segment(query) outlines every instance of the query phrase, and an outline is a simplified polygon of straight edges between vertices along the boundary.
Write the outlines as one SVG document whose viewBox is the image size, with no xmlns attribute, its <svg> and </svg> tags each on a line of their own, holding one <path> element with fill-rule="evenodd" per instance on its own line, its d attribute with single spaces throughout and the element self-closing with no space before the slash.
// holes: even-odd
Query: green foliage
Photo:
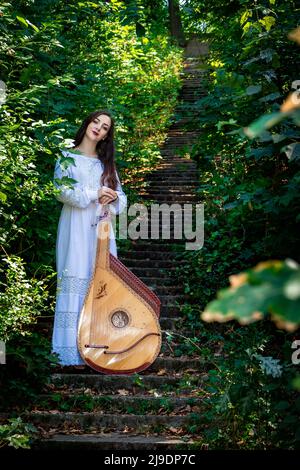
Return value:
<svg viewBox="0 0 300 470">
<path fill-rule="evenodd" d="M 233 319 L 237 319 L 240 323 L 245 324 L 261 319 L 267 314 L 270 313 L 277 326 L 292 331 L 296 330 L 300 324 L 300 318 L 299 314 L 300 308 L 299 300 L 300 296 L 300 270 L 299 265 L 291 260 L 281 261 L 277 260 L 260 263 L 254 268 L 242 273 L 230 276 L 231 287 L 218 292 L 218 299 L 211 302 L 207 305 L 201 317 L 204 321 L 227 321 Z"/>
<path fill-rule="evenodd" d="M 16 449 L 29 449 L 32 439 L 37 431 L 37 429 L 32 424 L 24 423 L 20 417 L 16 418 L 12 418 L 8 420 L 8 424 L 4 424 L 0 425 L 0 448 L 6 447 L 13 447 Z"/>
<path fill-rule="evenodd" d="M 15 335 L 12 340 L 6 342 L 6 364 L 0 368 L 0 384 L 2 400 L 1 401 L 1 408 L 5 410 L 13 408 L 21 409 L 37 396 L 49 382 L 51 374 L 58 363 L 57 357 L 51 353 L 51 344 L 49 340 L 39 333 L 31 332 L 25 336 L 21 335 Z"/>
<path fill-rule="evenodd" d="M 299 412 L 298 395 L 291 387 L 291 382 L 295 375 L 295 371 L 290 365 L 290 359 L 288 350 L 285 358 L 278 359 L 273 356 L 280 354 L 278 339 L 265 329 L 256 332 L 252 327 L 239 328 L 232 332 L 224 346 L 225 362 L 223 357 L 217 360 L 217 367 L 209 370 L 204 389 L 205 413 L 203 417 L 207 424 L 202 443 L 209 443 L 209 448 L 261 449 L 278 448 L 299 448 Z M 253 345 L 248 344 L 251 337 Z M 230 339 L 234 340 L 234 349 L 232 343 Z M 268 350 L 271 355 L 267 356 Z"/>
<path fill-rule="evenodd" d="M 7 266 L 6 273 L 6 282 L 0 282 L 4 289 L 0 294 L 0 339 L 5 342 L 10 340 L 19 335 L 24 336 L 29 334 L 29 326 L 36 323 L 37 319 L 42 313 L 47 311 L 49 300 L 49 293 L 47 289 L 47 284 L 53 277 L 53 273 L 41 280 L 34 278 L 29 279 L 25 269 L 24 263 L 20 257 L 16 256 L 12 256 L 3 259 Z"/>
</svg>

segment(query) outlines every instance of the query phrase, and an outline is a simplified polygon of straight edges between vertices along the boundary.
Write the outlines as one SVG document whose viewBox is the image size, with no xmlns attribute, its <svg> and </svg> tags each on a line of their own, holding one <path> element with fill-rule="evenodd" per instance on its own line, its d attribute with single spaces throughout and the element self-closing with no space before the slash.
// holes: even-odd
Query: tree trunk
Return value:
<svg viewBox="0 0 300 470">
<path fill-rule="evenodd" d="M 184 47 L 186 44 L 186 42 L 183 29 L 181 20 L 179 4 L 179 0 L 168 0 L 168 4 L 170 21 L 170 30 L 171 34 L 177 41 L 180 46 Z"/>
</svg>

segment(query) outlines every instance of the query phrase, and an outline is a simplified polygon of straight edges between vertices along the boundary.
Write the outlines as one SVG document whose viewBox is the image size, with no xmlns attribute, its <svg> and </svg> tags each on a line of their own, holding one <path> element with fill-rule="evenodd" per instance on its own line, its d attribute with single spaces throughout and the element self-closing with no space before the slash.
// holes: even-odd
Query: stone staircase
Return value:
<svg viewBox="0 0 300 470">
<path fill-rule="evenodd" d="M 203 425 L 201 421 L 201 386 L 205 380 L 207 364 L 202 363 L 200 357 L 176 357 L 176 343 L 169 342 L 168 333 L 183 333 L 176 328 L 181 314 L 180 306 L 188 298 L 176 276 L 177 267 L 184 265 L 183 253 L 185 240 L 176 240 L 172 235 L 174 225 L 171 221 L 171 237 L 167 240 L 142 239 L 130 241 L 131 245 L 118 249 L 118 258 L 158 295 L 162 302 L 160 323 L 163 333 L 163 343 L 160 355 L 147 371 L 129 376 L 96 374 L 92 369 L 64 371 L 53 375 L 49 391 L 40 397 L 36 405 L 23 419 L 31 422 L 41 431 L 42 437 L 33 446 L 38 449 L 90 450 L 171 449 L 186 449 L 193 445 Z M 200 84 L 205 70 L 199 66 L 202 58 L 186 57 L 182 77 L 182 86 L 174 116 L 174 121 L 168 132 L 168 136 L 161 149 L 162 158 L 154 170 L 146 176 L 143 185 L 139 190 L 141 201 L 172 204 L 194 204 L 198 201 L 196 192 L 198 179 L 196 163 L 191 159 L 189 153 L 199 134 L 199 130 L 191 130 L 191 123 L 195 116 L 192 105 L 206 92 Z M 160 229 L 164 226 L 159 222 Z"/>
</svg>

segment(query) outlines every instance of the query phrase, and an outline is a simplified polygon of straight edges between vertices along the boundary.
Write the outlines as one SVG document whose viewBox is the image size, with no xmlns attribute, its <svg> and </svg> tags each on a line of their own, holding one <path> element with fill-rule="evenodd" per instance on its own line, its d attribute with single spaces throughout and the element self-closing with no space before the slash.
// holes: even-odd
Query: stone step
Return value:
<svg viewBox="0 0 300 470">
<path fill-rule="evenodd" d="M 157 237 L 166 240 L 170 238 L 174 239 L 175 235 L 174 229 L 178 231 L 177 239 L 184 239 L 184 229 L 187 234 L 187 231 L 190 227 L 194 228 L 195 222 L 193 216 L 186 215 L 184 218 L 178 214 L 174 223 L 172 219 L 169 223 L 167 220 L 164 224 L 158 223 L 155 219 L 144 222 L 143 230 L 140 235 L 140 239 L 157 239 Z M 170 207 L 174 205 L 174 201 Z M 168 219 L 169 217 L 165 218 Z"/>
<path fill-rule="evenodd" d="M 159 277 L 161 278 L 161 282 L 163 282 L 164 278 L 168 277 L 172 277 L 174 280 L 174 276 L 176 273 L 176 266 L 168 268 L 164 271 L 163 268 L 139 267 L 133 267 L 129 268 L 136 276 L 141 277 Z"/>
<path fill-rule="evenodd" d="M 118 251 L 118 257 L 121 261 L 126 258 L 126 256 L 130 253 L 131 256 L 134 260 L 137 256 L 139 258 L 138 259 L 161 260 L 171 260 L 176 264 L 182 257 L 182 253 L 163 252 L 159 250 L 155 250 L 151 251 L 149 250 L 145 250 L 142 252 L 133 248 L 129 250 L 129 249 L 124 250 L 119 248 Z"/>
<path fill-rule="evenodd" d="M 141 243 L 142 242 L 156 242 L 158 241 L 163 244 L 169 244 L 173 245 L 176 244 L 181 245 L 183 248 L 187 242 L 193 242 L 196 240 L 194 239 L 190 240 L 186 240 L 183 236 L 179 235 L 177 236 L 180 238 L 174 238 L 174 234 L 171 232 L 170 237 L 168 233 L 168 235 L 164 235 L 164 233 L 156 235 L 151 237 L 150 231 L 147 235 L 147 231 L 145 234 L 141 234 L 137 240 L 136 241 Z"/>
<path fill-rule="evenodd" d="M 176 254 L 184 252 L 184 248 L 183 244 L 177 241 L 172 243 L 169 241 L 158 239 L 154 239 L 150 240 L 137 239 L 139 240 L 130 240 L 130 247 L 124 247 L 124 249 L 131 249 L 139 251 L 158 251 L 162 253 L 172 253 Z M 123 249 L 121 245 L 120 249 Z"/>
<path fill-rule="evenodd" d="M 81 413 L 67 412 L 54 414 L 50 412 L 33 412 L 31 413 L 24 413 L 23 420 L 25 422 L 29 420 L 33 424 L 46 429 L 57 428 L 81 430 L 87 432 L 95 431 L 100 432 L 109 429 L 122 431 L 125 428 L 133 428 L 135 432 L 144 432 L 158 426 L 174 427 L 178 427 L 186 426 L 193 421 L 194 415 L 147 415 L 117 414 L 89 413 Z"/>
<path fill-rule="evenodd" d="M 182 315 L 180 309 L 181 308 L 176 305 L 161 305 L 160 316 L 161 314 L 160 319 L 165 318 L 163 317 L 173 318 L 175 319 L 176 318 L 180 319 Z"/>
<path fill-rule="evenodd" d="M 165 268 L 174 267 L 174 260 L 167 260 L 161 259 L 157 260 L 151 259 L 137 259 L 132 257 L 128 258 L 122 257 L 120 256 L 119 258 L 122 263 L 130 269 L 132 268 L 145 267 L 145 268 L 149 267 L 150 264 L 153 269 L 154 267 L 161 268 Z M 187 264 L 187 260 L 177 260 L 176 262 L 176 266 L 180 265 L 183 266 Z"/>
<path fill-rule="evenodd" d="M 187 140 L 191 138 L 196 137 L 199 135 L 197 130 L 193 130 L 189 131 L 185 131 L 184 135 L 181 137 L 183 137 Z M 166 137 L 165 142 L 172 139 L 172 134 L 176 133 L 175 134 L 177 137 L 177 133 L 173 130 L 171 128 L 168 132 L 167 139 Z"/>
<path fill-rule="evenodd" d="M 160 299 L 162 304 L 165 305 L 175 304 L 175 302 L 183 303 L 184 300 L 187 300 L 191 297 L 187 294 L 177 294 L 173 295 L 171 294 L 168 294 L 164 295 L 160 295 L 159 298 Z"/>
<path fill-rule="evenodd" d="M 187 160 L 182 157 L 179 156 L 174 152 L 168 149 L 163 150 L 162 148 L 160 151 L 163 156 L 164 154 L 163 160 L 161 160 L 161 162 L 172 165 L 184 165 L 188 168 L 191 168 L 196 170 L 198 169 L 198 165 L 191 160 Z"/>
<path fill-rule="evenodd" d="M 168 145 L 160 150 L 165 152 L 163 159 L 154 166 L 153 164 L 152 170 L 160 170 L 164 171 L 169 170 L 175 170 L 182 171 L 186 172 L 197 171 L 198 167 L 197 163 L 190 160 L 184 161 L 179 152 L 183 152 L 181 149 L 177 150 L 176 148 L 172 148 Z M 174 159 L 177 158 L 177 160 Z"/>
<path fill-rule="evenodd" d="M 147 178 L 150 176 L 157 175 L 166 179 L 171 178 L 178 178 L 187 179 L 191 178 L 192 179 L 196 179 L 197 177 L 197 171 L 193 169 L 189 170 L 179 171 L 181 170 L 165 169 L 161 169 L 158 171 L 154 171 L 150 173 L 147 174 Z"/>
<path fill-rule="evenodd" d="M 186 137 L 180 137 L 176 135 L 172 136 L 171 134 L 164 142 L 164 148 L 170 149 L 173 147 L 175 151 L 177 148 L 181 148 L 184 144 L 189 145 L 190 143 L 194 143 L 198 140 L 202 133 L 201 133 L 200 129 L 196 131 L 198 132 L 190 136 Z M 187 131 L 185 132 L 189 132 L 191 131 Z M 176 131 L 175 129 L 174 132 Z"/>
<path fill-rule="evenodd" d="M 163 160 L 161 160 L 162 164 L 167 164 L 173 167 L 181 166 L 185 166 L 187 169 L 192 169 L 196 171 L 198 170 L 198 166 L 197 163 L 188 163 L 193 161 L 191 160 L 185 160 L 174 152 L 169 149 L 162 150 L 162 148 L 160 151 L 163 156 L 164 154 Z"/>
<path fill-rule="evenodd" d="M 180 165 L 195 168 L 193 167 L 198 168 L 198 163 L 193 160 L 176 154 L 167 149 L 167 148 L 162 147 L 161 146 L 160 151 L 162 158 L 158 161 L 159 165 L 169 164 Z"/>
<path fill-rule="evenodd" d="M 165 295 L 176 295 L 176 294 L 180 295 L 184 294 L 183 287 L 173 286 L 154 286 L 147 284 L 150 289 L 159 297 Z"/>
<path fill-rule="evenodd" d="M 164 143 L 164 148 L 175 151 L 173 152 L 175 153 L 181 151 L 182 147 L 186 146 L 188 147 L 194 145 L 198 140 L 200 135 L 201 135 L 199 132 L 198 136 L 191 137 L 187 139 L 183 139 L 176 137 L 178 136 L 171 137 L 166 141 Z"/>
<path fill-rule="evenodd" d="M 145 183 L 146 182 L 154 176 L 159 176 L 160 178 L 164 178 L 165 180 L 177 178 L 179 177 L 179 180 L 183 180 L 184 184 L 187 181 L 191 180 L 199 182 L 198 181 L 198 170 L 194 169 L 190 171 L 173 171 L 172 169 L 160 170 L 158 171 L 151 169 L 151 171 L 141 174 L 140 177 L 142 178 L 139 183 L 136 183 L 136 185 Z M 128 181 L 129 185 L 135 184 Z"/>
<path fill-rule="evenodd" d="M 178 284 L 179 283 L 175 284 L 173 276 L 169 278 L 163 279 L 160 277 L 143 277 L 141 276 L 140 278 L 144 283 L 148 285 L 149 284 L 152 286 L 158 287 L 163 285 L 167 286 L 169 285 L 168 282 L 169 281 L 171 286 L 175 285 L 178 286 Z"/>
<path fill-rule="evenodd" d="M 75 456 L 81 451 L 103 451 L 108 450 L 123 451 L 143 450 L 154 451 L 163 449 L 177 451 L 181 449 L 185 449 L 194 442 L 192 438 L 182 438 L 175 436 L 174 437 L 166 435 L 152 436 L 148 434 L 133 435 L 127 432 L 125 433 L 111 432 L 113 433 L 75 434 L 55 434 L 46 439 L 41 439 L 34 442 L 31 449 L 39 451 L 76 451 Z"/>
<path fill-rule="evenodd" d="M 160 181 L 164 186 L 164 187 L 169 186 L 179 185 L 181 186 L 187 184 L 192 184 L 199 185 L 199 181 L 196 177 L 190 178 L 185 178 L 171 177 L 165 178 L 163 175 L 159 174 L 152 174 L 151 176 L 147 176 L 147 180 L 148 182 L 152 182 L 156 184 Z"/>
<path fill-rule="evenodd" d="M 190 195 L 184 196 L 186 195 L 166 195 L 154 194 L 156 195 L 148 194 L 143 194 L 141 195 L 140 196 L 141 200 L 145 199 L 144 200 L 156 202 L 162 204 L 164 203 L 169 205 L 174 204 L 195 204 L 199 199 L 197 195 L 190 196 Z"/>
<path fill-rule="evenodd" d="M 183 187 L 175 188 L 171 188 L 159 187 L 155 188 L 151 187 L 145 188 L 141 188 L 139 191 L 139 195 L 159 195 L 168 197 L 169 196 L 183 196 L 181 195 L 194 197 L 196 192 L 192 191 L 188 191 L 184 185 Z"/>
<path fill-rule="evenodd" d="M 148 374 L 147 370 L 139 374 L 127 375 L 116 374 L 114 375 L 92 374 L 94 373 L 84 374 L 80 373 L 74 374 L 53 374 L 51 378 L 51 383 L 58 389 L 67 386 L 70 393 L 74 389 L 78 389 L 84 387 L 99 392 L 110 391 L 108 392 L 116 391 L 120 389 L 125 389 L 130 392 L 139 393 L 149 390 L 158 389 L 173 391 L 177 389 L 183 378 L 182 374 L 173 375 L 156 375 Z M 182 393 L 197 389 L 201 385 L 203 375 L 193 373 L 187 378 L 185 386 L 181 388 Z"/>
<path fill-rule="evenodd" d="M 195 97 L 201 96 L 207 93 L 198 82 L 192 82 L 192 81 L 188 83 L 185 83 L 181 90 L 179 90 L 178 97 L 180 99 L 185 99 L 187 98 L 197 96 Z"/>
<path fill-rule="evenodd" d="M 170 168 L 174 169 L 183 170 L 188 170 L 192 169 L 193 170 L 197 170 L 198 166 L 197 163 L 192 160 L 184 159 L 179 160 L 175 161 L 174 159 L 172 160 L 168 160 L 164 157 L 163 159 L 159 161 L 157 166 L 154 168 L 157 170 Z"/>
<path fill-rule="evenodd" d="M 175 331 L 177 326 L 180 319 L 181 318 L 176 317 L 170 318 L 172 317 L 166 317 L 160 316 L 159 321 L 162 330 L 164 330 Z"/>
<path fill-rule="evenodd" d="M 193 103 L 199 100 L 205 96 L 207 96 L 201 90 L 197 89 L 190 89 L 192 90 L 188 91 L 179 94 L 179 99 L 181 99 L 186 103 L 190 102 Z"/>
<path fill-rule="evenodd" d="M 190 98 L 197 98 L 207 94 L 199 84 L 194 83 L 196 84 L 189 83 L 191 84 L 185 86 L 185 89 L 181 89 L 178 94 L 178 99 L 182 99 L 186 101 Z"/>
<path fill-rule="evenodd" d="M 199 188 L 199 184 L 200 184 L 198 180 L 195 180 L 192 184 L 191 180 L 187 180 L 187 182 L 183 184 L 180 180 L 175 180 L 171 183 L 167 180 L 164 182 L 154 180 L 150 181 L 147 181 L 147 186 L 143 187 L 146 188 L 160 191 L 160 188 L 164 188 L 165 191 L 169 190 L 180 191 L 195 191 Z M 138 189 L 136 190 L 140 189 L 142 188 L 136 188 Z M 132 188 L 134 188 L 133 185 Z"/>
<path fill-rule="evenodd" d="M 44 410 L 49 413 L 54 409 L 59 412 L 65 412 L 67 411 L 79 413 L 90 411 L 91 412 L 118 413 L 132 413 L 139 415 L 146 413 L 152 414 L 156 413 L 160 410 L 164 414 L 187 414 L 191 412 L 191 408 L 200 407 L 204 399 L 197 397 L 187 396 L 183 397 L 169 396 L 165 394 L 147 395 L 124 395 L 125 391 L 121 389 L 114 395 L 93 394 L 89 389 L 85 389 L 80 393 L 71 393 L 67 390 L 56 391 L 38 396 L 33 406 L 35 411 L 40 412 Z"/>
</svg>

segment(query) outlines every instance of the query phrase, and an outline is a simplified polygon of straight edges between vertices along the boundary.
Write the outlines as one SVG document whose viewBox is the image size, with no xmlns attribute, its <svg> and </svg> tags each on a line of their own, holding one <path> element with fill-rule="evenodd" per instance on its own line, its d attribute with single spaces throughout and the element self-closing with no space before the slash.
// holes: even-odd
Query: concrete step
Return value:
<svg viewBox="0 0 300 470">
<path fill-rule="evenodd" d="M 133 272 L 136 276 L 145 278 L 146 277 L 159 277 L 161 278 L 161 282 L 163 282 L 164 278 L 169 277 L 175 278 L 174 277 L 175 272 L 176 274 L 176 266 L 167 268 L 164 272 L 164 268 L 138 267 L 128 267 L 129 270 Z"/>
<path fill-rule="evenodd" d="M 23 422 L 27 421 L 44 429 L 59 428 L 63 428 L 64 430 L 71 429 L 81 430 L 87 432 L 94 430 L 98 432 L 111 429 L 120 431 L 126 428 L 133 428 L 135 432 L 143 432 L 153 430 L 154 427 L 162 426 L 169 427 L 178 427 L 186 426 L 193 421 L 194 415 L 143 415 L 119 414 L 87 413 L 83 413 L 65 412 L 54 414 L 50 412 L 32 412 L 23 415 Z"/>
<path fill-rule="evenodd" d="M 141 195 L 140 196 L 141 200 L 153 201 L 158 203 L 163 204 L 163 203 L 171 205 L 172 204 L 194 204 L 199 201 L 199 197 L 197 195 L 189 196 L 191 195 L 184 196 L 186 195 L 161 195 L 157 194 L 155 195 L 147 194 L 143 194 Z"/>
<path fill-rule="evenodd" d="M 55 434 L 46 438 L 36 441 L 32 447 L 33 450 L 50 451 L 79 451 L 94 451 L 117 450 L 123 451 L 143 450 L 154 451 L 163 449 L 166 450 L 176 450 L 185 449 L 190 445 L 192 445 L 194 441 L 191 437 L 187 438 L 183 437 L 163 435 L 136 435 L 128 432 L 124 433 L 113 432 L 111 433 L 77 434 Z"/>
<path fill-rule="evenodd" d="M 147 182 L 152 182 L 156 184 L 159 182 L 165 187 L 168 186 L 181 185 L 179 186 L 190 185 L 199 185 L 199 181 L 195 176 L 192 178 L 180 177 L 174 177 L 174 176 L 166 178 L 166 177 L 160 174 L 152 174 L 148 176 L 147 177 Z"/>
<path fill-rule="evenodd" d="M 161 182 L 153 180 L 151 181 L 147 181 L 147 184 L 142 188 L 147 189 L 151 189 L 159 191 L 162 187 L 165 191 L 169 190 L 180 191 L 196 191 L 199 187 L 199 183 L 197 179 L 193 184 L 192 184 L 189 179 L 186 183 L 187 184 L 182 184 L 182 182 L 177 180 L 170 183 L 169 181 Z"/>
<path fill-rule="evenodd" d="M 143 250 L 142 254 L 141 251 L 136 249 L 119 249 L 118 252 L 118 256 L 120 260 L 124 259 L 130 254 L 133 259 L 136 258 L 140 259 L 157 260 L 171 260 L 176 264 L 178 260 L 182 259 L 182 253 L 165 252 L 159 251 L 154 250 L 156 251 L 144 250 Z"/>
<path fill-rule="evenodd" d="M 154 168 L 157 170 L 166 169 L 173 169 L 181 171 L 182 169 L 183 171 L 190 170 L 197 170 L 198 167 L 196 162 L 194 162 L 191 160 L 182 160 L 184 159 L 178 161 L 172 160 L 168 160 L 164 158 L 164 159 L 160 161 L 158 165 Z"/>
<path fill-rule="evenodd" d="M 167 287 L 168 286 L 173 286 L 173 285 L 177 286 L 180 284 L 174 282 L 174 278 L 172 277 L 163 279 L 160 277 L 159 276 L 155 277 L 145 277 L 141 276 L 140 278 L 145 284 L 150 285 L 156 287 L 162 286 L 162 285 Z"/>
<path fill-rule="evenodd" d="M 147 258 L 145 259 L 128 258 L 122 257 L 120 256 L 119 258 L 122 263 L 130 269 L 133 268 L 143 267 L 147 268 L 151 265 L 152 268 L 156 267 L 159 268 L 165 268 L 174 267 L 174 260 L 168 260 L 162 259 L 156 260 Z M 176 262 L 176 266 L 180 265 L 184 266 L 183 265 L 187 264 L 187 260 L 177 260 Z"/>
<path fill-rule="evenodd" d="M 167 294 L 165 295 L 160 295 L 159 298 L 161 301 L 163 305 L 171 305 L 176 303 L 174 302 L 182 303 L 186 300 L 188 300 L 190 299 L 190 295 L 186 294 L 177 294 L 173 295 L 171 294 Z"/>
<path fill-rule="evenodd" d="M 171 151 L 162 147 L 160 150 L 160 152 L 163 158 L 157 163 L 160 165 L 164 165 L 168 164 L 177 166 L 182 167 L 193 168 L 197 169 L 198 168 L 198 164 L 194 160 L 186 158 L 183 157 L 170 152 Z"/>
<path fill-rule="evenodd" d="M 116 391 L 120 389 L 125 389 L 133 393 L 142 393 L 153 389 L 174 391 L 178 388 L 179 384 L 183 384 L 183 374 L 167 375 L 161 375 L 163 376 L 149 374 L 147 370 L 140 374 L 128 375 L 107 375 L 88 373 L 90 374 L 53 374 L 51 378 L 51 382 L 57 389 L 67 387 L 70 392 L 75 389 L 86 388 L 99 392 L 109 392 Z M 196 389 L 201 386 L 202 380 L 202 375 L 193 373 L 186 379 L 186 384 L 181 389 L 182 393 Z"/>
<path fill-rule="evenodd" d="M 176 318 L 180 319 L 181 317 L 181 313 L 180 308 L 176 305 L 163 305 L 162 304 L 160 313 L 161 317 L 160 318 L 166 317 L 171 318 Z"/>
<path fill-rule="evenodd" d="M 166 187 L 158 188 L 149 187 L 147 188 L 142 188 L 138 191 L 139 195 L 143 196 L 145 195 L 154 196 L 175 197 L 186 196 L 195 197 L 195 192 L 193 191 L 188 191 L 184 186 L 180 188 L 164 188 Z"/>
<path fill-rule="evenodd" d="M 127 391 L 120 389 L 113 395 L 93 394 L 88 388 L 79 393 L 71 393 L 67 390 L 55 391 L 51 393 L 38 396 L 32 410 L 39 412 L 45 411 L 49 413 L 54 410 L 58 412 L 74 412 L 78 413 L 91 412 L 108 414 L 127 413 L 138 415 L 159 413 L 165 415 L 174 414 L 180 414 L 184 415 L 188 414 L 192 411 L 198 411 L 204 400 L 198 397 L 183 397 L 169 396 L 157 393 L 156 395 L 123 395 Z"/>
<path fill-rule="evenodd" d="M 152 172 L 147 174 L 147 178 L 150 176 L 158 175 L 166 179 L 172 178 L 171 179 L 175 178 L 188 179 L 193 179 L 193 180 L 197 178 L 197 171 L 193 169 L 189 170 L 179 171 L 181 170 L 165 169 L 161 169 L 161 170 Z"/>
<path fill-rule="evenodd" d="M 139 251 L 159 251 L 163 253 L 181 253 L 185 251 L 183 244 L 177 241 L 172 243 L 169 241 L 157 239 L 147 240 L 140 239 L 136 240 L 130 240 L 130 247 L 129 249 L 133 249 Z M 126 250 L 127 248 L 127 243 L 126 245 Z"/>
<path fill-rule="evenodd" d="M 174 286 L 154 286 L 147 284 L 150 289 L 159 297 L 165 295 L 176 295 L 176 294 L 180 295 L 184 294 L 183 288 L 182 287 Z"/>
</svg>

